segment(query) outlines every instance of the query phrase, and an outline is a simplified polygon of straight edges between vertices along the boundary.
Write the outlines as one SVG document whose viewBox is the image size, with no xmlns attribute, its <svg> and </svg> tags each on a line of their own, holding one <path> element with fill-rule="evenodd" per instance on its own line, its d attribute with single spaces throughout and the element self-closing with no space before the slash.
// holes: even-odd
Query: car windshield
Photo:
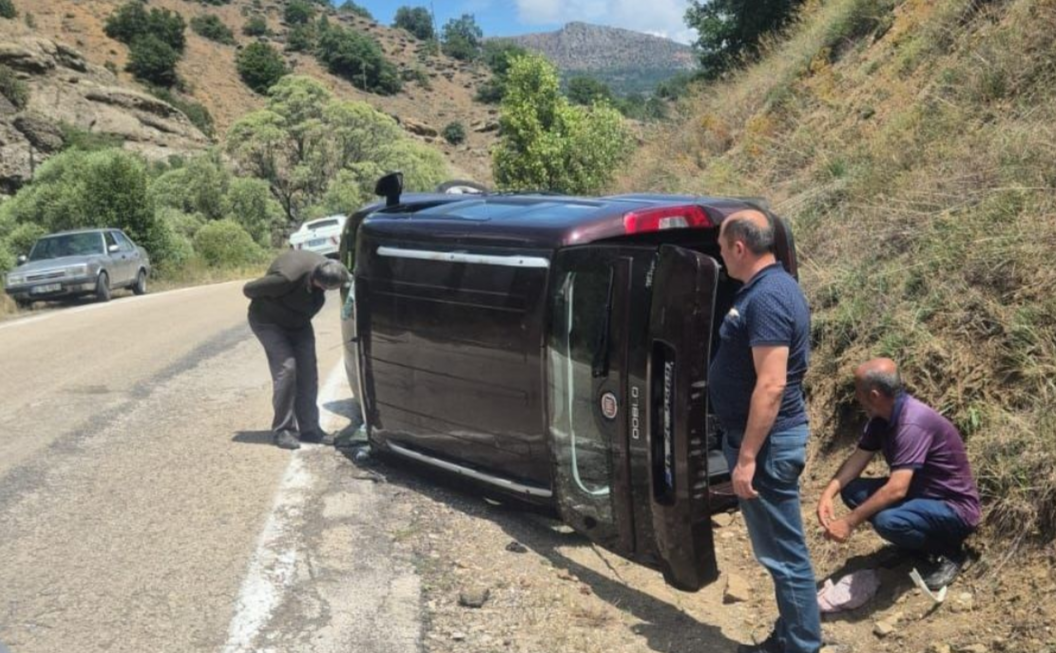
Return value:
<svg viewBox="0 0 1056 653">
<path fill-rule="evenodd" d="M 99 232 L 80 233 L 59 235 L 42 238 L 37 241 L 30 252 L 29 260 L 36 261 L 69 256 L 75 256 L 97 254 L 103 254 L 103 240 Z"/>
</svg>

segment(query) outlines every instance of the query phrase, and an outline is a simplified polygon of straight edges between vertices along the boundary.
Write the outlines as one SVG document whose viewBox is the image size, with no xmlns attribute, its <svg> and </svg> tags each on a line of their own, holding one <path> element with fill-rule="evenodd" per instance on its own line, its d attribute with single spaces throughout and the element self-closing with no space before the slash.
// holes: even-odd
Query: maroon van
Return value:
<svg viewBox="0 0 1056 653">
<path fill-rule="evenodd" d="M 665 195 L 578 197 L 538 194 L 404 194 L 397 175 L 379 180 L 378 189 L 388 200 L 355 213 L 347 224 L 340 256 L 354 271 L 354 289 L 343 314 L 347 372 L 362 409 L 372 448 L 459 475 L 529 501 L 552 504 L 567 524 L 607 549 L 662 571 L 669 584 L 692 592 L 717 579 L 710 515 L 735 505 L 726 464 L 708 404 L 708 370 L 714 338 L 739 284 L 723 275 L 717 242 L 718 224 L 734 211 L 763 207 L 749 200 Z M 796 275 L 794 244 L 787 222 L 775 216 L 777 256 Z"/>
</svg>

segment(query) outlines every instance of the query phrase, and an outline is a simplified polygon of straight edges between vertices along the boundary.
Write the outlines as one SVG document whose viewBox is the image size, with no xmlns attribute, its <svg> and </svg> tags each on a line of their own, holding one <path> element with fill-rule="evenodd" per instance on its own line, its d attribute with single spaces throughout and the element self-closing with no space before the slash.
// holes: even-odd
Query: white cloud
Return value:
<svg viewBox="0 0 1056 653">
<path fill-rule="evenodd" d="M 527 26 L 578 21 L 623 28 L 659 35 L 684 43 L 689 43 L 696 39 L 696 31 L 688 29 L 683 20 L 688 4 L 688 0 L 601 0 L 516 0 L 519 21 L 522 25 Z"/>
</svg>

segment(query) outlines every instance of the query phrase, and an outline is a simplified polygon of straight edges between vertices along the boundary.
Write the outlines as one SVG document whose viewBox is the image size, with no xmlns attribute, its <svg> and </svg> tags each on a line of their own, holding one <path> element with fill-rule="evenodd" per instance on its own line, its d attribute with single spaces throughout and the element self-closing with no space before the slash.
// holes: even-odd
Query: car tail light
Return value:
<svg viewBox="0 0 1056 653">
<path fill-rule="evenodd" d="M 701 206 L 691 205 L 670 206 L 631 212 L 624 214 L 624 229 L 626 234 L 645 233 L 668 229 L 683 228 L 704 228 L 716 226 Z"/>
</svg>

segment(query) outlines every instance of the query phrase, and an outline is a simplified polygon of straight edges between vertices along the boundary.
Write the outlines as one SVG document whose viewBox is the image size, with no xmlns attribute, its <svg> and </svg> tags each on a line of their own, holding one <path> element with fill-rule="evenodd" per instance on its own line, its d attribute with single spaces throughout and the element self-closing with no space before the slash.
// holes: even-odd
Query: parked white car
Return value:
<svg viewBox="0 0 1056 653">
<path fill-rule="evenodd" d="M 309 250 L 330 257 L 338 257 L 340 239 L 348 216 L 338 214 L 304 222 L 297 231 L 290 235 L 289 244 L 292 249 Z"/>
</svg>

